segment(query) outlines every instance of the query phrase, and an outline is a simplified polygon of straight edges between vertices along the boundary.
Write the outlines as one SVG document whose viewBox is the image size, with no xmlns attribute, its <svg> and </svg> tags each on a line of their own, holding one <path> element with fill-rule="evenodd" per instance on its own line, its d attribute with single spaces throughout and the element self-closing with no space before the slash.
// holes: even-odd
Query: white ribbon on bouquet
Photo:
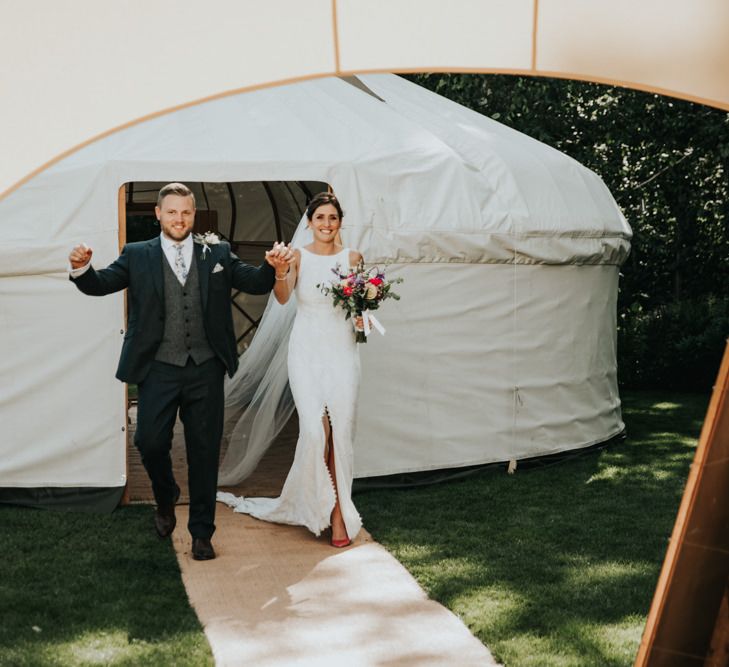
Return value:
<svg viewBox="0 0 729 667">
<path fill-rule="evenodd" d="M 386 330 L 382 325 L 370 311 L 364 310 L 362 314 L 364 333 L 367 338 L 369 336 L 372 328 L 376 329 L 380 334 L 384 336 Z"/>
</svg>

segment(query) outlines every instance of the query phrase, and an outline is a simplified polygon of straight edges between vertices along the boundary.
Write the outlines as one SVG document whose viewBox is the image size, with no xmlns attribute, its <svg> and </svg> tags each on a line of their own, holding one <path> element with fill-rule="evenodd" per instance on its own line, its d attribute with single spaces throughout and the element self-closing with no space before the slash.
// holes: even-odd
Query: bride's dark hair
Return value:
<svg viewBox="0 0 729 667">
<path fill-rule="evenodd" d="M 345 216 L 337 197 L 333 193 L 327 192 L 320 192 L 312 198 L 307 207 L 306 212 L 307 219 L 311 221 L 315 212 L 320 206 L 330 204 L 334 206 L 338 213 L 340 220 Z"/>
</svg>

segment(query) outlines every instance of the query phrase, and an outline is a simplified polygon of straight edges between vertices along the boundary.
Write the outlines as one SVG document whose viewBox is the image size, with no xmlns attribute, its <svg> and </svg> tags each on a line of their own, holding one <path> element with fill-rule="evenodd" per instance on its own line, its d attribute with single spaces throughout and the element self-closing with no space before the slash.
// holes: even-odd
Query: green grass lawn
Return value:
<svg viewBox="0 0 729 667">
<path fill-rule="evenodd" d="M 630 438 L 625 442 L 549 467 L 521 469 L 511 477 L 502 468 L 485 470 L 462 481 L 403 490 L 369 491 L 358 494 L 355 500 L 368 530 L 404 564 L 431 596 L 453 610 L 507 667 L 592 666 L 631 665 L 635 657 L 708 402 L 708 396 L 624 392 L 624 417 Z"/>
<path fill-rule="evenodd" d="M 148 506 L 127 507 L 110 515 L 76 514 L 0 506 L 0 533 L 3 561 L 0 577 L 0 665 L 36 667 L 40 665 L 111 665 L 196 666 L 213 664 L 210 648 L 186 596 L 171 542 L 157 539 L 152 527 L 153 509 Z"/>
<path fill-rule="evenodd" d="M 488 469 L 464 480 L 426 487 L 358 493 L 356 501 L 369 530 L 404 563 L 430 595 L 452 609 L 507 667 L 590 666 L 631 665 L 637 648 L 708 401 L 704 396 L 625 392 L 624 415 L 630 437 L 626 442 L 549 467 L 522 469 L 510 477 L 501 469 Z M 170 542 L 158 540 L 152 529 L 152 509 L 148 506 L 127 507 L 108 516 L 41 511 L 0 506 L 0 537 L 4 558 L 0 582 L 0 665 L 212 665 L 211 651 L 186 597 Z"/>
</svg>

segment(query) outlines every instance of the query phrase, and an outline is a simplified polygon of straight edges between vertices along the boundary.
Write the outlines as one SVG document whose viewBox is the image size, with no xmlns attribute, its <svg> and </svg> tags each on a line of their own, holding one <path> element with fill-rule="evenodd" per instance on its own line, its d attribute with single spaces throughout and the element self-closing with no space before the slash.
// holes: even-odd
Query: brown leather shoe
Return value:
<svg viewBox="0 0 729 667">
<path fill-rule="evenodd" d="M 174 501 L 169 505 L 161 505 L 157 507 L 154 519 L 154 523 L 156 531 L 159 537 L 163 539 L 169 537 L 174 530 L 176 524 L 175 505 L 179 498 L 180 494 L 180 490 L 178 486 Z"/>
<path fill-rule="evenodd" d="M 214 559 L 216 555 L 211 543 L 210 539 L 198 538 L 193 538 L 192 547 L 192 558 L 196 560 L 209 560 Z"/>
</svg>

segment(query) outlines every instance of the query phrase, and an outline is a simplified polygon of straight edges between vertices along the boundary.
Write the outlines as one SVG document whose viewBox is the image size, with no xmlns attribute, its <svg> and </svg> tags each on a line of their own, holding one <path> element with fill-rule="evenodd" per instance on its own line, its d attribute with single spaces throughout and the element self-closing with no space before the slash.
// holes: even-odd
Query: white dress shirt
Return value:
<svg viewBox="0 0 729 667">
<path fill-rule="evenodd" d="M 177 242 L 170 239 L 161 232 L 160 237 L 162 250 L 164 255 L 173 271 L 175 273 L 175 268 L 176 250 L 175 246 Z M 193 256 L 194 245 L 192 233 L 182 242 L 182 252 L 186 267 L 189 273 Z M 69 274 L 74 279 L 82 275 L 87 271 L 91 264 L 90 262 L 81 267 L 74 269 L 68 266 Z"/>
<path fill-rule="evenodd" d="M 177 252 L 176 249 L 177 242 L 167 237 L 161 232 L 160 238 L 162 251 L 174 273 L 176 273 L 175 261 Z M 182 253 L 187 272 L 189 273 L 193 257 L 194 241 L 191 233 L 185 240 L 181 242 L 182 246 Z"/>
</svg>

